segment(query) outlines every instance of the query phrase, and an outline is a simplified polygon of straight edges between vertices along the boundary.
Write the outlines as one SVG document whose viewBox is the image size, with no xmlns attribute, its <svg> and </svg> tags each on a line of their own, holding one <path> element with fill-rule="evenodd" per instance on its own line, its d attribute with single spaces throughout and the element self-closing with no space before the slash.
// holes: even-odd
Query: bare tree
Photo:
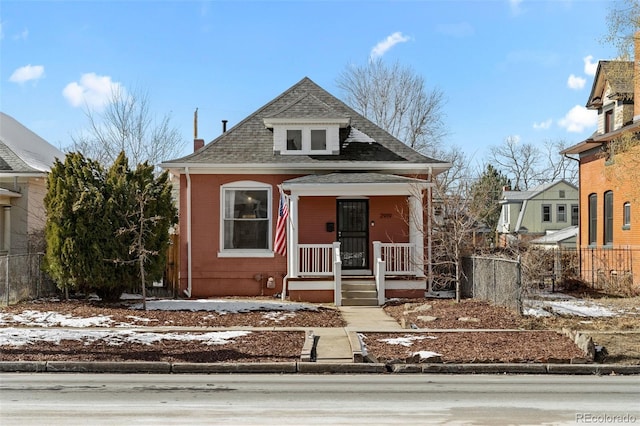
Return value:
<svg viewBox="0 0 640 426">
<path fill-rule="evenodd" d="M 121 88 L 113 90 L 108 104 L 102 112 L 98 112 L 86 106 L 84 110 L 88 123 L 87 129 L 72 137 L 72 144 L 69 151 L 81 152 L 87 157 L 91 158 L 108 167 L 113 163 L 120 153 L 124 152 L 132 165 L 140 164 L 145 162 L 156 165 L 162 161 L 179 156 L 183 146 L 184 142 L 178 130 L 171 125 L 171 115 L 166 115 L 157 120 L 151 112 L 148 92 L 137 89 L 130 93 Z"/>
<path fill-rule="evenodd" d="M 491 162 L 503 173 L 510 179 L 514 190 L 526 190 L 538 184 L 543 178 L 541 173 L 540 160 L 541 154 L 540 150 L 530 143 L 521 143 L 517 137 L 509 136 L 502 145 L 494 146 L 490 147 Z"/>
<path fill-rule="evenodd" d="M 544 142 L 546 162 L 547 166 L 540 174 L 545 181 L 552 182 L 560 179 L 564 179 L 573 184 L 578 185 L 578 162 L 574 159 L 561 155 L 560 152 L 569 146 L 564 140 L 548 140 Z"/>
<path fill-rule="evenodd" d="M 608 27 L 608 31 L 601 41 L 605 44 L 614 46 L 617 49 L 619 60 L 629 60 L 633 58 L 634 38 L 637 32 L 640 28 L 640 0 L 619 0 L 612 3 L 606 20 Z"/>
<path fill-rule="evenodd" d="M 424 79 L 418 75 L 409 67 L 403 67 L 397 62 L 390 66 L 380 59 L 370 61 L 364 66 L 350 65 L 337 78 L 336 84 L 344 93 L 344 101 L 357 111 L 397 138 L 418 151 L 430 154 L 439 146 L 446 133 L 443 109 L 445 98 L 443 92 L 437 88 L 427 90 Z"/>
<path fill-rule="evenodd" d="M 431 255 L 432 277 L 431 290 L 454 288 L 456 301 L 460 301 L 462 293 L 462 282 L 464 275 L 462 264 L 463 257 L 471 253 L 473 249 L 473 233 L 477 226 L 477 222 L 473 214 L 471 203 L 472 199 L 469 195 L 469 185 L 464 181 L 452 189 L 451 187 L 446 190 L 440 185 L 435 185 L 433 197 L 439 212 L 438 218 L 433 222 L 432 235 L 432 251 Z"/>
</svg>

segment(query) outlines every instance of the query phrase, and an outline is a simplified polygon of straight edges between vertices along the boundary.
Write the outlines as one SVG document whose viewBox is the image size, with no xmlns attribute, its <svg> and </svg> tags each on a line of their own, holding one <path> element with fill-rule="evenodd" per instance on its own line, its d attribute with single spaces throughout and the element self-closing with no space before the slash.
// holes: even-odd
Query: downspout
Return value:
<svg viewBox="0 0 640 426">
<path fill-rule="evenodd" d="M 428 292 L 432 291 L 433 280 L 432 259 L 432 224 L 433 218 L 432 203 L 432 199 L 433 189 L 432 191 L 433 179 L 432 169 L 433 168 L 429 167 L 428 175 L 430 184 L 427 189 L 427 210 L 428 214 L 427 227 L 427 246 L 428 284 Z"/>
<path fill-rule="evenodd" d="M 191 178 L 189 172 L 189 168 L 185 166 L 185 172 L 187 184 L 187 251 L 188 283 L 187 287 L 184 291 L 187 297 L 191 298 L 192 288 L 192 232 L 191 209 Z"/>
</svg>

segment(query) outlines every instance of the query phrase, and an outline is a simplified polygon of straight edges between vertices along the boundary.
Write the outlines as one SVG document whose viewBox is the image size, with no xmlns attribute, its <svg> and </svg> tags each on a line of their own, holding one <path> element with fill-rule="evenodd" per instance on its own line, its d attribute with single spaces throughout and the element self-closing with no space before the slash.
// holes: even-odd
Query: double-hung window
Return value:
<svg viewBox="0 0 640 426">
<path fill-rule="evenodd" d="M 579 205 L 575 204 L 571 204 L 571 225 L 574 226 L 578 226 L 579 224 Z"/>
<path fill-rule="evenodd" d="M 597 194 L 589 194 L 588 215 L 589 219 L 588 228 L 588 240 L 590 245 L 597 245 Z"/>
<path fill-rule="evenodd" d="M 223 185 L 221 191 L 222 220 L 221 227 L 221 256 L 258 256 L 271 254 L 272 189 L 270 185 L 257 182 L 241 181 Z"/>
<path fill-rule="evenodd" d="M 631 203 L 629 202 L 625 202 L 623 206 L 623 229 L 628 231 L 631 227 Z"/>
<path fill-rule="evenodd" d="M 605 245 L 609 245 L 613 243 L 613 215 L 614 217 L 613 208 L 613 191 L 608 191 L 604 193 L 604 238 L 603 242 Z"/>
<path fill-rule="evenodd" d="M 566 204 L 559 204 L 557 205 L 556 220 L 558 222 L 566 222 L 567 220 Z"/>
<path fill-rule="evenodd" d="M 542 222 L 550 222 L 552 221 L 551 205 L 544 204 L 546 205 L 542 205 Z"/>
</svg>

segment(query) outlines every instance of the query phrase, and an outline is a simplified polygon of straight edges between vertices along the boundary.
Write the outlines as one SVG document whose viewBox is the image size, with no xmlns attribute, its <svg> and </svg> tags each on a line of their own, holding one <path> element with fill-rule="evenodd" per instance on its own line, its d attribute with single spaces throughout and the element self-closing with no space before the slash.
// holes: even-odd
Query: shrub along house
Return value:
<svg viewBox="0 0 640 426">
<path fill-rule="evenodd" d="M 451 167 L 448 163 L 429 158 L 413 150 L 353 110 L 309 79 L 305 78 L 227 131 L 225 121 L 222 135 L 205 145 L 201 139 L 194 140 L 195 152 L 185 157 L 164 162 L 160 165 L 179 177 L 180 195 L 180 289 L 186 297 L 281 295 L 293 300 L 358 304 L 377 304 L 389 297 L 423 297 L 427 288 L 428 270 L 431 186 L 433 177 Z M 281 244 L 274 242 L 282 236 Z"/>
</svg>

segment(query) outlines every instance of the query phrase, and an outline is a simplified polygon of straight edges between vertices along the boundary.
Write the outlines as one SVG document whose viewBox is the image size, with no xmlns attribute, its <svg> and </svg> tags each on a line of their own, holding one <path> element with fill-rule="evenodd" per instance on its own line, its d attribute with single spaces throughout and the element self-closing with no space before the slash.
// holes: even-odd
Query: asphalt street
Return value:
<svg viewBox="0 0 640 426">
<path fill-rule="evenodd" d="M 311 424 L 496 424 L 640 424 L 640 376 L 463 375 L 378 375 L 274 375 L 214 374 L 210 375 L 132 374 L 13 374 L 0 374 L 0 424 L 5 425 L 22 425 L 223 424 L 266 425 Z"/>
</svg>

